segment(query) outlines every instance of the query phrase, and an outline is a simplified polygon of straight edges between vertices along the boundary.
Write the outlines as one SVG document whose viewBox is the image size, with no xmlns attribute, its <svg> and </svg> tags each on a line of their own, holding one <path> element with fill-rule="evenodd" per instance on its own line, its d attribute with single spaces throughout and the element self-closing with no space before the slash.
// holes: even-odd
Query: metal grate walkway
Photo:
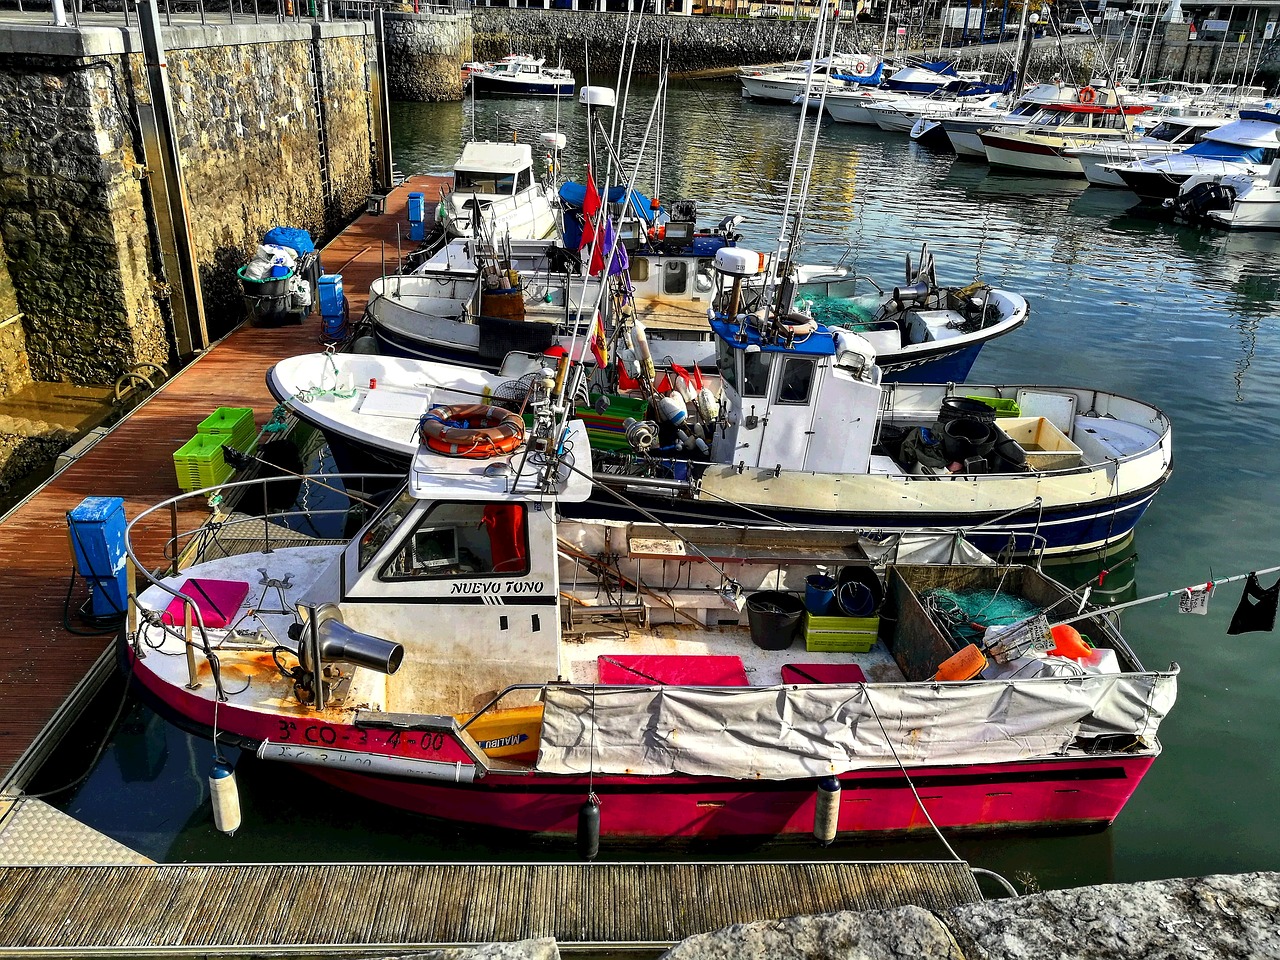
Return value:
<svg viewBox="0 0 1280 960">
<path fill-rule="evenodd" d="M 912 904 L 936 911 L 983 899 L 967 864 L 956 862 L 756 862 L 742 863 L 212 865 L 0 867 L 0 956 L 38 952 L 86 955 L 211 954 L 249 949 L 310 955 L 389 947 L 403 949 L 554 937 L 562 947 L 663 946 L 731 924 L 834 911 L 887 909 Z"/>
</svg>

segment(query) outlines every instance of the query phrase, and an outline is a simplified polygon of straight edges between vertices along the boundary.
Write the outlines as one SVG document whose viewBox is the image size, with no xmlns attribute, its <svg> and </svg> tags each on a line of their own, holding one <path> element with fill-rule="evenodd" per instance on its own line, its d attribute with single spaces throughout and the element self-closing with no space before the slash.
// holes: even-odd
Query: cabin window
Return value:
<svg viewBox="0 0 1280 960">
<path fill-rule="evenodd" d="M 529 572 L 528 537 L 525 509 L 522 504 L 445 503 L 437 503 L 423 516 L 395 554 L 380 571 L 380 579 L 396 581 L 492 575 L 520 576 Z"/>
<path fill-rule="evenodd" d="M 777 390 L 776 399 L 779 404 L 808 404 L 810 397 L 816 364 L 813 360 L 789 357 L 784 360 Z"/>
<path fill-rule="evenodd" d="M 717 362 L 719 374 L 724 384 L 734 391 L 738 390 L 737 358 L 735 349 L 722 339 L 717 338 L 716 342 L 717 350 Z"/>
<path fill-rule="evenodd" d="M 743 381 L 741 393 L 742 397 L 767 397 L 767 391 L 770 368 L 774 354 L 763 352 L 747 352 L 743 351 Z"/>
<path fill-rule="evenodd" d="M 629 272 L 631 280 L 635 282 L 643 282 L 648 280 L 650 275 L 650 264 L 648 258 L 644 257 L 638 257 L 631 260 Z"/>
<path fill-rule="evenodd" d="M 665 262 L 663 273 L 663 294 L 684 294 L 688 281 L 688 262 L 682 259 L 673 259 Z"/>
<path fill-rule="evenodd" d="M 367 531 L 361 538 L 359 549 L 359 566 L 362 570 L 385 544 L 392 534 L 401 524 L 417 500 L 405 489 L 385 509 L 382 515 Z"/>
<path fill-rule="evenodd" d="M 515 183 L 515 190 L 518 192 L 528 189 L 532 186 L 532 171 L 528 167 L 518 172 Z"/>
</svg>

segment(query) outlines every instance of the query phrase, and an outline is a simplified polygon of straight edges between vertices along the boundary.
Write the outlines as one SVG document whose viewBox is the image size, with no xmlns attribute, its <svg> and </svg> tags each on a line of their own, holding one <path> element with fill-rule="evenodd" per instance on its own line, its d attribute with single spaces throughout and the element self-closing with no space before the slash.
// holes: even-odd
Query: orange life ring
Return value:
<svg viewBox="0 0 1280 960">
<path fill-rule="evenodd" d="M 434 407 L 424 416 L 420 424 L 420 441 L 430 449 L 447 456 L 483 459 L 514 452 L 525 439 L 525 428 L 523 420 L 513 412 L 500 407 L 480 404 Z"/>
<path fill-rule="evenodd" d="M 1095 89 L 1090 86 L 1086 86 L 1080 89 L 1078 96 L 1079 103 L 1084 104 L 1093 104 L 1097 98 L 1097 93 Z"/>
<path fill-rule="evenodd" d="M 790 332 L 793 336 L 800 337 L 816 332 L 818 325 L 815 318 L 807 314 L 799 312 L 793 312 L 781 315 L 780 321 L 784 329 Z"/>
</svg>

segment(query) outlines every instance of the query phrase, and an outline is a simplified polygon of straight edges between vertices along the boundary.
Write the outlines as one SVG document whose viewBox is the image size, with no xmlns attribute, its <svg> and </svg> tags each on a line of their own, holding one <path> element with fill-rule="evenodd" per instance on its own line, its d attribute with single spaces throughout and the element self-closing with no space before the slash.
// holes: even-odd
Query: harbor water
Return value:
<svg viewBox="0 0 1280 960">
<path fill-rule="evenodd" d="M 1134 542 L 1055 573 L 1077 582 L 1136 553 L 1103 586 L 1117 602 L 1280 564 L 1280 272 L 1280 236 L 1215 233 L 1173 224 L 1131 209 L 1131 196 L 1074 182 L 992 175 L 985 166 L 917 147 L 901 135 L 827 122 L 815 153 L 802 261 L 846 263 L 886 287 L 903 282 L 904 258 L 928 242 L 941 283 L 962 284 L 978 277 L 1026 296 L 1033 310 L 1027 327 L 986 347 L 970 378 L 982 382 L 1093 385 L 1155 403 L 1174 420 L 1174 473 L 1140 525 Z M 1225 633 L 1241 589 L 1237 582 L 1214 591 L 1205 616 L 1179 614 L 1174 598 L 1135 607 L 1123 613 L 1124 634 L 1147 667 L 1182 666 L 1178 703 L 1161 728 L 1164 751 L 1112 829 L 1081 836 L 1004 836 L 952 839 L 957 853 L 1030 889 L 1280 868 L 1280 835 L 1273 829 L 1272 807 L 1280 771 L 1280 635 Z M 212 745 L 184 735 L 111 689 L 32 790 L 81 781 L 50 799 L 81 820 L 160 861 L 571 859 L 573 845 L 534 842 L 504 831 L 468 830 L 363 804 L 285 766 L 243 757 L 238 773 L 245 826 L 232 838 L 215 832 L 206 793 Z M 793 149 L 796 110 L 742 101 L 733 83 L 672 84 L 660 197 L 696 199 L 703 224 L 741 213 L 744 242 L 768 250 L 777 239 Z M 558 127 L 568 138 L 563 175 L 582 178 L 584 110 L 575 103 L 481 101 L 475 104 L 394 104 L 394 152 L 401 171 L 447 173 L 466 137 L 531 141 Z M 898 842 L 718 844 L 673 851 L 602 848 L 601 857 L 798 858 L 945 857 L 945 847 L 929 837 Z M 626 127 L 640 131 L 649 114 L 642 85 Z M 119 707 L 122 722 L 99 757 L 100 734 Z M 653 191 L 652 167 L 646 161 L 639 187 Z M 634 155 L 638 133 L 622 146 L 623 160 Z"/>
</svg>

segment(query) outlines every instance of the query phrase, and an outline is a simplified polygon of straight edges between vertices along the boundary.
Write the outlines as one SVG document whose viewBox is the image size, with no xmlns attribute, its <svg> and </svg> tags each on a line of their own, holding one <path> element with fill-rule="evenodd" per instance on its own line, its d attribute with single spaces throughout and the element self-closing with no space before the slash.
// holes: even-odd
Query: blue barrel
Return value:
<svg viewBox="0 0 1280 960">
<path fill-rule="evenodd" d="M 107 618 L 122 616 L 126 609 L 127 594 L 125 537 L 126 523 L 122 497 L 88 497 L 66 514 L 77 572 L 91 584 L 91 611 L 93 616 Z"/>
<path fill-rule="evenodd" d="M 320 310 L 323 317 L 342 317 L 344 313 L 344 296 L 341 274 L 327 274 L 320 277 L 318 284 L 318 291 Z"/>
<path fill-rule="evenodd" d="M 837 581 L 833 578 L 824 574 L 815 574 L 806 577 L 805 602 L 805 607 L 810 614 L 817 616 L 829 615 L 834 604 L 837 585 Z"/>
<path fill-rule="evenodd" d="M 408 220 L 412 223 L 421 223 L 425 221 L 425 198 L 422 192 L 415 191 L 410 193 L 408 197 Z"/>
</svg>

